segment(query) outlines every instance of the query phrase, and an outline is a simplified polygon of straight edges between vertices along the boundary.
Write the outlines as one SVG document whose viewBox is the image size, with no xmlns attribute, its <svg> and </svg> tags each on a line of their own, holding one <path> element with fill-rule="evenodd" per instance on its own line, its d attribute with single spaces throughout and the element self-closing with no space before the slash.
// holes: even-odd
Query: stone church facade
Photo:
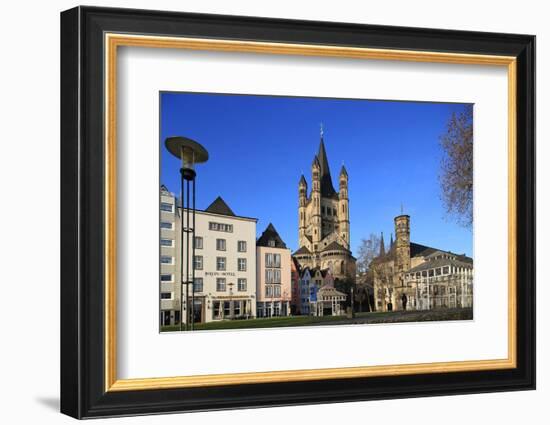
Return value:
<svg viewBox="0 0 550 425">
<path fill-rule="evenodd" d="M 350 248 L 350 230 L 348 184 L 348 172 L 342 165 L 339 175 L 339 192 L 334 189 L 322 133 L 318 153 L 314 157 L 311 167 L 311 190 L 308 194 L 308 185 L 303 174 L 298 184 L 299 203 L 298 207 L 299 237 L 299 249 L 292 255 L 298 262 L 301 268 L 307 267 L 311 268 L 330 269 L 335 279 L 349 279 L 355 281 L 356 260 L 352 255 Z"/>
<path fill-rule="evenodd" d="M 413 310 L 428 310 L 438 308 L 463 308 L 472 307 L 473 283 L 473 260 L 463 254 L 459 254 L 411 242 L 410 237 L 410 219 L 408 215 L 402 214 L 394 218 L 396 240 L 390 244 L 390 249 L 386 252 L 382 241 L 378 258 L 374 258 L 369 267 L 373 272 L 373 281 L 375 304 L 375 310 L 380 311 Z"/>
</svg>

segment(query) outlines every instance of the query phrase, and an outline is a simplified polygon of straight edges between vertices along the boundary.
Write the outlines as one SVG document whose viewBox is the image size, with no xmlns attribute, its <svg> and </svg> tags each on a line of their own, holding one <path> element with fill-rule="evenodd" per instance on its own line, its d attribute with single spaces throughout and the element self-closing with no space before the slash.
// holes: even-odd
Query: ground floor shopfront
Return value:
<svg viewBox="0 0 550 425">
<path fill-rule="evenodd" d="M 258 302 L 256 307 L 257 311 L 257 317 L 260 318 L 276 317 L 285 316 L 289 316 L 291 311 L 290 306 L 290 301 L 265 301 L 261 302 Z"/>
<path fill-rule="evenodd" d="M 205 323 L 222 320 L 250 319 L 256 316 L 255 308 L 255 303 L 252 296 L 231 297 L 210 297 L 201 295 L 195 297 L 193 302 L 191 296 L 189 302 L 189 317 L 194 317 L 193 323 Z M 177 311 L 177 322 L 172 314 L 171 323 L 163 320 L 164 317 L 161 311 L 161 324 L 166 325 L 179 323 L 179 311 Z M 184 314 L 183 318 L 185 323 L 185 312 L 187 303 L 183 303 Z M 194 304 L 194 308 L 190 307 Z"/>
</svg>

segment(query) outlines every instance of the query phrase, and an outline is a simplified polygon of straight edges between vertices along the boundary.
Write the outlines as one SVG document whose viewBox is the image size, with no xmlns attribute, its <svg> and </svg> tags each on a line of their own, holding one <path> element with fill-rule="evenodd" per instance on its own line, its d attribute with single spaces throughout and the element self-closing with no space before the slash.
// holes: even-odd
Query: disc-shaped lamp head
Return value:
<svg viewBox="0 0 550 425">
<path fill-rule="evenodd" d="M 180 136 L 173 137 L 168 137 L 165 141 L 166 148 L 174 156 L 181 159 L 182 171 L 185 174 L 194 176 L 194 168 L 195 164 L 203 163 L 207 161 L 209 157 L 207 150 L 200 144 L 192 139 Z"/>
<path fill-rule="evenodd" d="M 166 147 L 169 152 L 176 157 L 182 159 L 184 164 L 189 165 L 193 168 L 194 164 L 203 163 L 207 161 L 209 157 L 208 153 L 202 145 L 192 139 L 180 136 L 176 136 L 172 137 L 168 137 L 165 142 Z"/>
</svg>

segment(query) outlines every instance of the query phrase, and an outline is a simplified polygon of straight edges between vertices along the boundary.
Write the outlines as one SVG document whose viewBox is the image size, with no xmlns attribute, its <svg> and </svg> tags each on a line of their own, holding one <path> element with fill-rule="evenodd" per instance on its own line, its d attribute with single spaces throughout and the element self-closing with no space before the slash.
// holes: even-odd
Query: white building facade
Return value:
<svg viewBox="0 0 550 425">
<path fill-rule="evenodd" d="M 191 249 L 189 253 L 189 262 L 194 261 L 194 294 L 191 286 L 188 297 L 183 285 L 183 322 L 186 318 L 185 309 L 191 309 L 194 295 L 194 324 L 219 320 L 232 320 L 256 318 L 256 246 L 256 227 L 257 219 L 235 215 L 222 198 L 218 197 L 206 210 L 195 212 L 195 255 L 193 260 Z M 179 269 L 179 260 L 175 261 Z"/>
</svg>

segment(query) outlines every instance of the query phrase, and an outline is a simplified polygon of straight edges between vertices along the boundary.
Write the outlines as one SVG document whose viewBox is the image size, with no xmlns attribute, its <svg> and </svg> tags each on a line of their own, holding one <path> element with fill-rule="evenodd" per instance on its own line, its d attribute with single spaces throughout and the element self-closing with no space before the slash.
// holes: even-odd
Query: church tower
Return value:
<svg viewBox="0 0 550 425">
<path fill-rule="evenodd" d="M 338 212 L 340 235 L 346 248 L 349 249 L 350 245 L 350 232 L 349 209 L 348 186 L 348 174 L 343 164 L 339 176 Z"/>
<path fill-rule="evenodd" d="M 317 154 L 314 158 L 312 165 L 312 182 L 311 201 L 312 205 L 311 214 L 311 234 L 313 246 L 313 250 L 317 250 L 318 245 L 322 238 L 322 229 L 321 206 L 321 166 Z"/>
<path fill-rule="evenodd" d="M 395 245 L 396 258 L 395 271 L 399 273 L 410 269 L 410 216 L 402 214 L 394 218 L 395 226 L 395 232 L 396 236 Z"/>
<path fill-rule="evenodd" d="M 299 214 L 299 245 L 301 246 L 305 245 L 306 220 L 307 193 L 307 183 L 302 173 L 299 183 L 299 206 L 298 210 Z"/>
<path fill-rule="evenodd" d="M 356 260 L 353 256 L 350 249 L 350 225 L 348 183 L 348 172 L 342 165 L 338 178 L 339 191 L 335 190 L 331 176 L 327 153 L 324 142 L 323 128 L 321 127 L 319 147 L 311 165 L 311 188 L 308 194 L 308 185 L 304 176 L 300 176 L 298 184 L 298 219 L 299 247 L 293 254 L 293 258 L 303 267 L 317 267 L 331 270 L 334 279 L 349 279 L 354 282 L 356 274 Z"/>
</svg>

